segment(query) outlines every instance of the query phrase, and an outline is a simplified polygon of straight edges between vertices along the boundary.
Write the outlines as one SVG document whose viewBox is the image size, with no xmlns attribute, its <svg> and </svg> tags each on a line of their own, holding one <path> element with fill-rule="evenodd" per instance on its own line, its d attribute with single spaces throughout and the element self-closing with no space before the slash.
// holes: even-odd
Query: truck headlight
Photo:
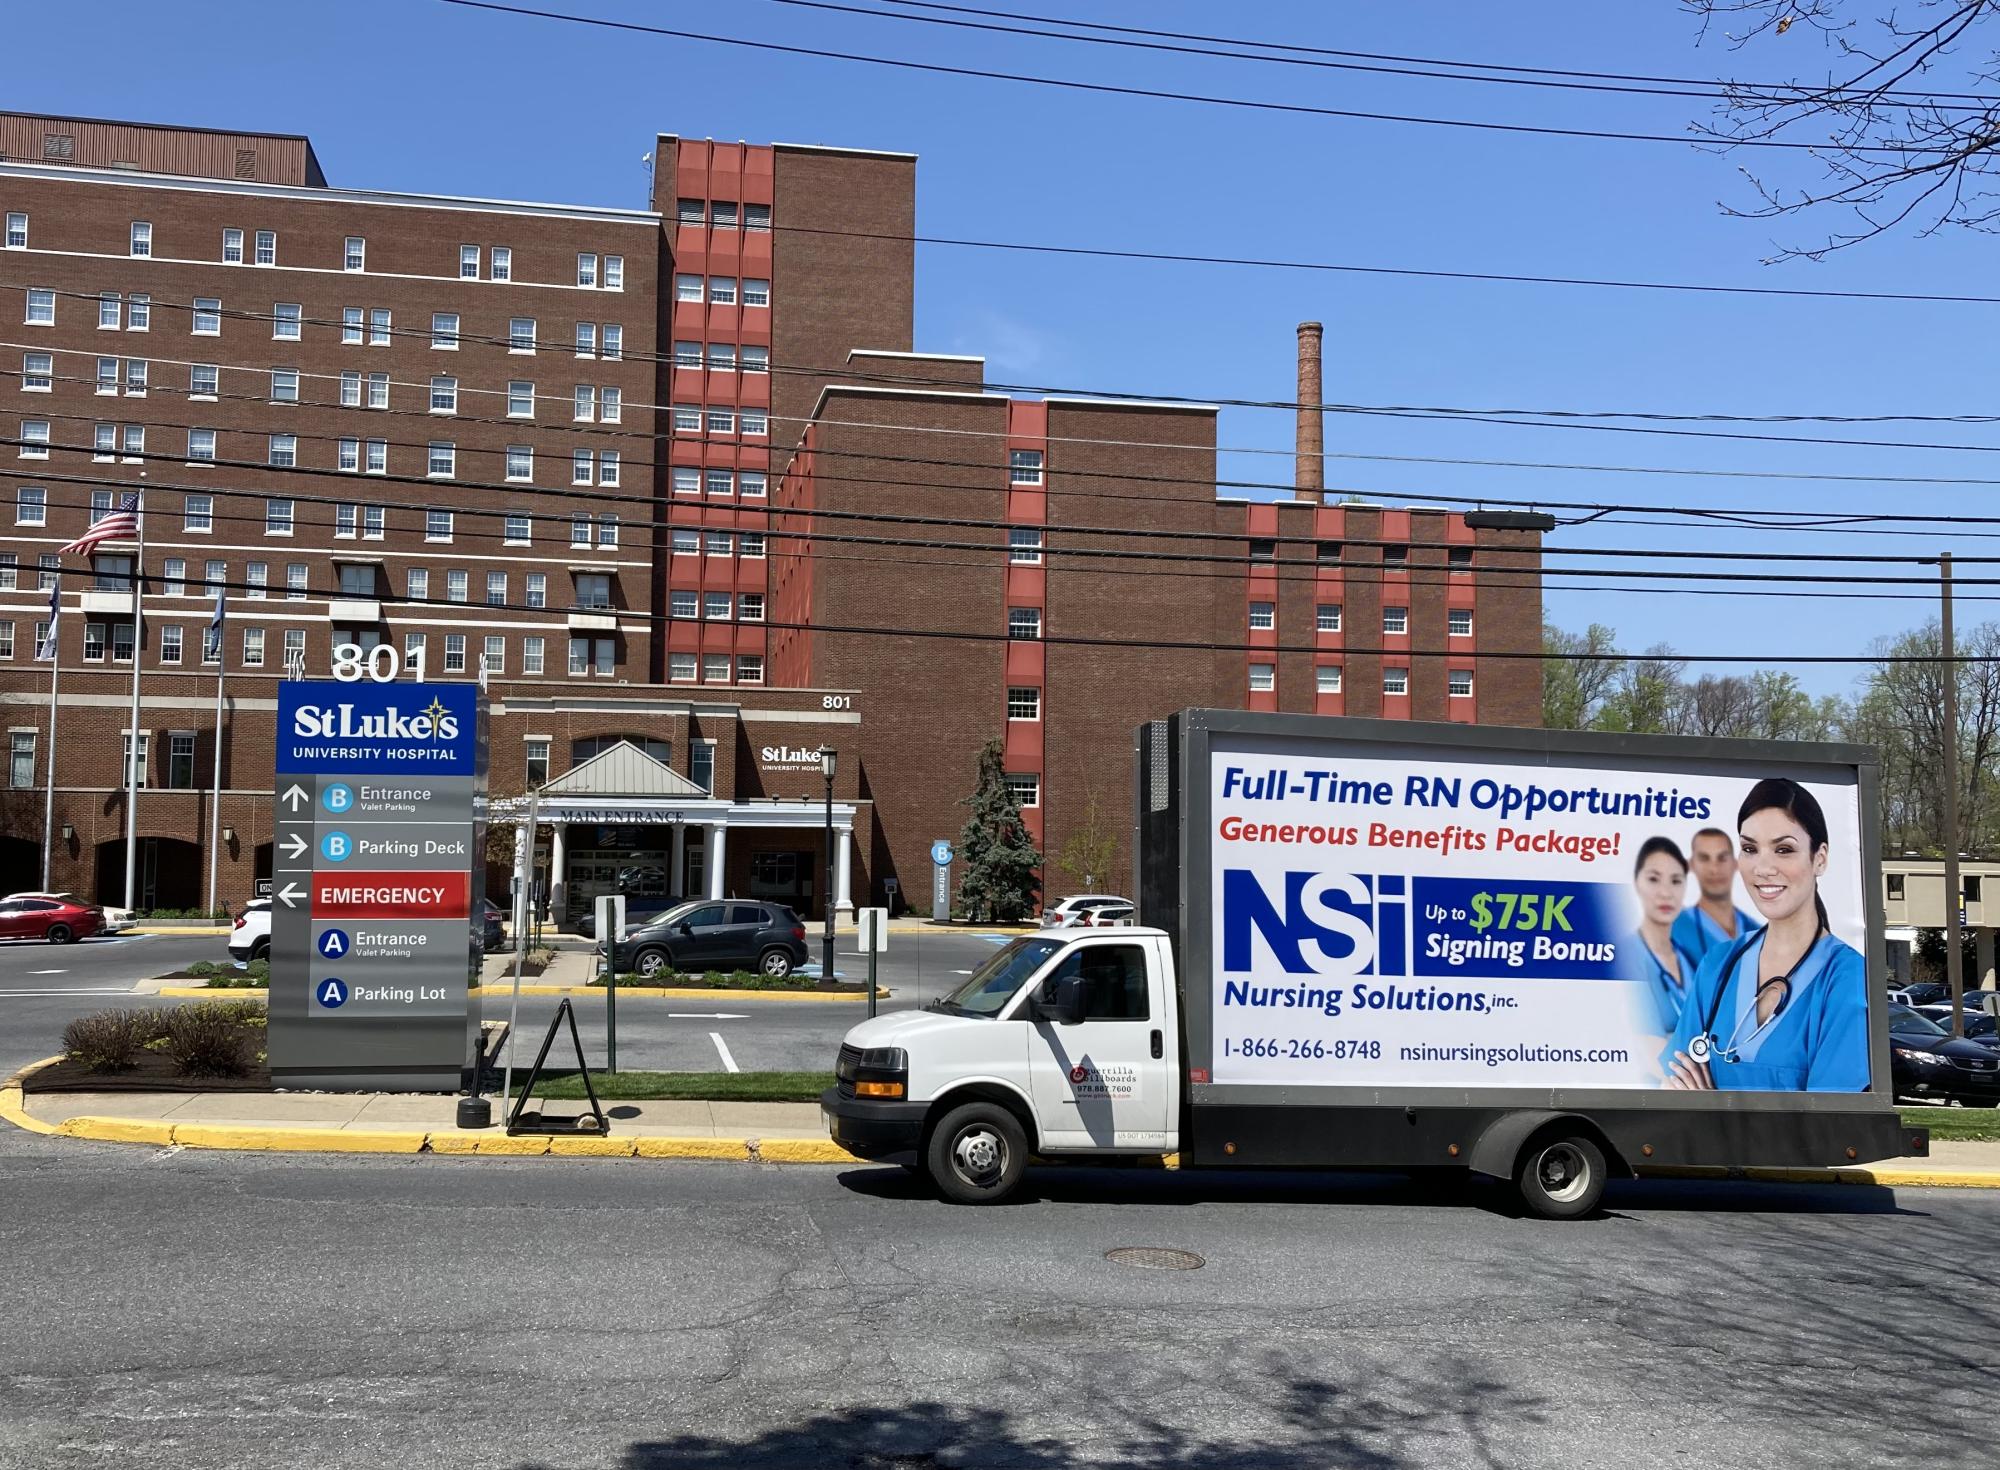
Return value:
<svg viewBox="0 0 2000 1470">
<path fill-rule="evenodd" d="M 903 1099 L 907 1093 L 908 1058 L 903 1048 L 879 1047 L 864 1049 L 859 1056 L 853 1086 L 856 1097 L 883 1100 Z"/>
</svg>

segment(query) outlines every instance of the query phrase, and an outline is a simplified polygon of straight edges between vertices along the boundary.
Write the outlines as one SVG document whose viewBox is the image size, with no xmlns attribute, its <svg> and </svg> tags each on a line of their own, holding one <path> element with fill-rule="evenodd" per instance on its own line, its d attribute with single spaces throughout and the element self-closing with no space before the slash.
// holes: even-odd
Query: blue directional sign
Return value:
<svg viewBox="0 0 2000 1470">
<path fill-rule="evenodd" d="M 348 784 L 335 782 L 325 787 L 320 798 L 322 807 L 327 811 L 336 815 L 345 813 L 351 809 L 354 803 L 354 791 Z"/>
<path fill-rule="evenodd" d="M 344 1005 L 350 996 L 345 982 L 337 978 L 329 977 L 319 981 L 314 990 L 314 997 L 317 1004 L 328 1009 L 334 1009 Z"/>
<path fill-rule="evenodd" d="M 351 947 L 350 939 L 346 932 L 337 928 L 329 928 L 316 940 L 316 947 L 320 955 L 328 959 L 340 959 L 347 955 Z"/>
<path fill-rule="evenodd" d="M 954 856 L 954 852 L 950 842 L 945 839 L 940 839 L 933 842 L 930 850 L 931 860 L 940 867 L 950 864 Z"/>
<path fill-rule="evenodd" d="M 335 830 L 324 833 L 320 838 L 319 845 L 321 855 L 331 862 L 343 862 L 353 854 L 353 841 L 349 834 L 343 831 Z"/>
</svg>

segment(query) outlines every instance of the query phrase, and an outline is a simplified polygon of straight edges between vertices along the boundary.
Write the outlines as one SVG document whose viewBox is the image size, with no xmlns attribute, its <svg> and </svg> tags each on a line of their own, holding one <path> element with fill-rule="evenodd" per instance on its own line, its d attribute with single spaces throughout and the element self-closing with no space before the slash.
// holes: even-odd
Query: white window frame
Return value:
<svg viewBox="0 0 2000 1470">
<path fill-rule="evenodd" d="M 194 298 L 191 313 L 191 335 L 220 337 L 222 304 L 220 298 Z"/>
<path fill-rule="evenodd" d="M 1045 460 L 1042 451 L 1036 450 L 1010 449 L 1008 475 L 1010 485 L 1040 486 L 1044 483 Z"/>
<path fill-rule="evenodd" d="M 1041 717 L 1041 689 L 1036 686 L 1009 686 L 1006 695 L 1006 718 L 1011 721 L 1039 721 Z"/>
<path fill-rule="evenodd" d="M 254 235 L 252 264 L 261 267 L 274 267 L 277 263 L 277 233 L 272 230 L 258 229 Z"/>
<path fill-rule="evenodd" d="M 29 325 L 53 327 L 56 323 L 56 294 L 53 288 L 31 288 L 26 290 L 26 307 L 25 324 Z"/>
<path fill-rule="evenodd" d="M 1340 694 L 1342 690 L 1342 667 L 1337 665 L 1318 665 L 1315 670 L 1315 683 L 1316 693 L 1326 695 Z"/>
<path fill-rule="evenodd" d="M 1270 663 L 1250 663 L 1248 667 L 1248 688 L 1250 692 L 1271 692 L 1275 690 L 1275 665 Z"/>
<path fill-rule="evenodd" d="M 1408 679 L 1409 671 L 1407 667 L 1385 667 L 1382 672 L 1383 680 L 1383 694 L 1388 697 L 1407 697 L 1409 690 Z"/>
<path fill-rule="evenodd" d="M 366 270 L 366 237 L 345 237 L 343 260 L 343 270 L 350 272 L 360 272 Z"/>
<path fill-rule="evenodd" d="M 132 221 L 130 227 L 130 257 L 135 258 L 152 258 L 152 223 L 145 221 Z"/>
<path fill-rule="evenodd" d="M 152 299 L 150 293 L 133 293 L 128 297 L 127 310 L 127 330 L 133 332 L 148 332 L 150 328 L 150 308 Z"/>
<path fill-rule="evenodd" d="M 430 441 L 428 446 L 425 477 L 433 479 L 446 479 L 455 478 L 456 466 L 456 447 L 454 441 Z"/>
<path fill-rule="evenodd" d="M 1448 608 L 1448 637 L 1469 638 L 1473 636 L 1473 610 L 1468 608 Z"/>
<path fill-rule="evenodd" d="M 1248 627 L 1253 630 L 1275 630 L 1275 603 L 1265 602 L 1253 602 L 1249 604 Z"/>
<path fill-rule="evenodd" d="M 221 259 L 223 263 L 241 264 L 244 260 L 244 230 L 231 227 L 222 231 Z"/>
<path fill-rule="evenodd" d="M 458 351 L 462 322 L 460 313 L 434 312 L 432 318 L 430 347 L 434 350 Z"/>
<path fill-rule="evenodd" d="M 265 536 L 292 537 L 295 532 L 295 503 L 291 498 L 273 497 L 265 500 Z"/>
<path fill-rule="evenodd" d="M 1044 555 L 1043 532 L 1040 527 L 1009 527 L 1008 559 L 1011 564 L 1042 565 Z"/>
<path fill-rule="evenodd" d="M 1004 778 L 1009 795 L 1019 809 L 1026 810 L 1040 807 L 1041 775 L 1032 773 L 1005 773 Z"/>
<path fill-rule="evenodd" d="M 1385 636 L 1406 636 L 1408 632 L 1408 607 L 1392 607 L 1384 606 L 1383 611 L 1383 632 Z"/>
<path fill-rule="evenodd" d="M 482 263 L 482 248 L 475 244 L 462 244 L 460 248 L 458 278 L 476 280 L 480 278 Z"/>
<path fill-rule="evenodd" d="M 302 306 L 297 303 L 273 303 L 273 340 L 302 341 Z"/>
<path fill-rule="evenodd" d="M 495 245 L 490 249 L 490 267 L 489 278 L 494 281 L 501 282 L 511 281 L 511 247 Z"/>
<path fill-rule="evenodd" d="M 1321 633 L 1338 633 L 1342 631 L 1342 606 L 1335 604 L 1318 604 L 1315 611 L 1315 631 Z"/>
<path fill-rule="evenodd" d="M 1007 638 L 1016 641 L 1039 641 L 1042 633 L 1042 610 L 1037 608 L 1021 608 L 1009 607 L 1007 614 Z"/>
<path fill-rule="evenodd" d="M 1447 672 L 1447 693 L 1449 698 L 1471 698 L 1474 692 L 1473 671 L 1465 669 L 1454 669 Z M 1462 680 L 1463 687 L 1458 687 Z"/>
</svg>

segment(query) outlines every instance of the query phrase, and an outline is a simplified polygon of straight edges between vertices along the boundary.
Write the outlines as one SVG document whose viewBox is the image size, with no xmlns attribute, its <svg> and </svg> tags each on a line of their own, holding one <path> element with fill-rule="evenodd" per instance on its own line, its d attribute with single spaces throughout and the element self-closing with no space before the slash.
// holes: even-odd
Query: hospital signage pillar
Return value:
<svg viewBox="0 0 2000 1470">
<path fill-rule="evenodd" d="M 475 684 L 290 682 L 279 685 L 268 1056 L 275 1085 L 337 1091 L 458 1091 L 476 1057 L 480 1013 L 472 995 L 482 956 L 486 750 L 483 700 Z"/>
</svg>

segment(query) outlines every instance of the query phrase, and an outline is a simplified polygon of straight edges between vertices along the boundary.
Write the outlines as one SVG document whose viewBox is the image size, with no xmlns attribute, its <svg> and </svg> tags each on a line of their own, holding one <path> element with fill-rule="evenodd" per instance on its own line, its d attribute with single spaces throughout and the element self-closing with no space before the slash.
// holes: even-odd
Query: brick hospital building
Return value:
<svg viewBox="0 0 2000 1470">
<path fill-rule="evenodd" d="M 522 795 L 542 792 L 534 860 L 563 910 L 606 892 L 772 896 L 808 911 L 928 893 L 930 842 L 958 835 L 980 745 L 998 737 L 1027 822 L 1050 855 L 1092 825 L 1118 838 L 1105 888 L 1127 882 L 1131 745 L 1136 725 L 1189 704 L 1516 725 L 1539 722 L 1539 545 L 1534 532 L 1473 526 L 1450 512 L 1332 503 L 1321 488 L 1318 414 L 1300 413 L 1296 490 L 1277 501 L 1217 496 L 1216 409 L 1196 404 L 1007 395 L 986 389 L 982 360 L 915 350 L 915 158 L 903 153 L 657 138 L 652 199 L 644 210 L 387 193 L 329 185 L 306 138 L 0 113 L 0 487 L 0 685 L 10 754 L 0 813 L 0 892 L 49 885 L 116 903 L 123 896 L 130 677 L 140 667 L 138 902 L 147 908 L 203 906 L 213 853 L 222 903 L 239 906 L 269 874 L 275 686 L 290 670 L 325 678 L 338 645 L 389 645 L 432 679 L 487 679 L 495 824 L 525 836 Z M 143 493 L 145 541 L 60 553 L 130 491 Z M 837 750 L 834 870 L 824 860 L 821 745 Z M 1299 328 L 1301 401 L 1318 401 L 1318 330 Z M 57 687 L 53 814 L 44 828 L 53 672 Z M 57 594 L 59 670 L 35 657 Z"/>
</svg>

